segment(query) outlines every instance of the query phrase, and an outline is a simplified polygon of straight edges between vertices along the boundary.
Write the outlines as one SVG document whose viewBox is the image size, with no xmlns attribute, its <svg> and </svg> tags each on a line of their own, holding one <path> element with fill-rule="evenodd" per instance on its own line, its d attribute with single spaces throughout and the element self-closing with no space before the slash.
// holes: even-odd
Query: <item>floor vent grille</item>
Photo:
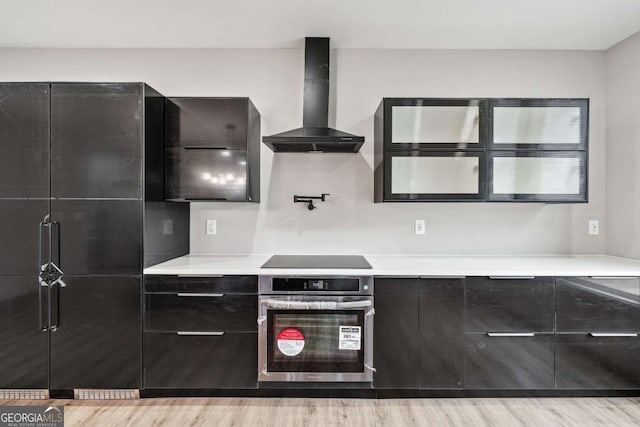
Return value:
<svg viewBox="0 0 640 427">
<path fill-rule="evenodd" d="M 0 389 L 0 400 L 46 400 L 49 398 L 49 394 L 48 390 L 44 389 Z"/>
<path fill-rule="evenodd" d="M 74 389 L 74 398 L 78 400 L 126 400 L 139 399 L 140 397 L 139 390 L 135 389 Z"/>
</svg>

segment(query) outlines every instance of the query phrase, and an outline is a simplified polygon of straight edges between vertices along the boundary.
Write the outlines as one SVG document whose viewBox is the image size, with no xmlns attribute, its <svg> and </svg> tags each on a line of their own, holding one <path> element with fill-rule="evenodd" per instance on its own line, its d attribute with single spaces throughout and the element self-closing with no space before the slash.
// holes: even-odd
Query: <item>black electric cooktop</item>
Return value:
<svg viewBox="0 0 640 427">
<path fill-rule="evenodd" d="M 294 269 L 298 268 L 315 269 L 371 269 L 372 267 L 364 257 L 359 255 L 273 255 L 261 268 L 290 268 Z"/>
</svg>

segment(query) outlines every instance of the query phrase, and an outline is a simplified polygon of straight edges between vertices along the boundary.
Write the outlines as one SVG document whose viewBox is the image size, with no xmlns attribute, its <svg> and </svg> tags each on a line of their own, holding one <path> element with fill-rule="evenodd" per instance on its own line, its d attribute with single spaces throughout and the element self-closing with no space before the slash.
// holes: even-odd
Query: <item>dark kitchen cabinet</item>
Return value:
<svg viewBox="0 0 640 427">
<path fill-rule="evenodd" d="M 478 277 L 468 277 L 465 282 L 465 332 L 554 332 L 554 277 L 523 278 L 511 277 L 502 278 Z"/>
<path fill-rule="evenodd" d="M 260 202 L 260 115 L 249 98 L 197 98 L 179 97 L 167 99 L 166 120 L 167 155 L 166 160 L 166 199 L 174 201 L 227 201 Z"/>
<path fill-rule="evenodd" d="M 59 233 L 59 256 L 53 251 L 54 262 L 67 274 L 81 275 L 94 274 L 140 274 L 142 267 L 142 213 L 143 205 L 141 200 L 52 200 L 51 205 L 52 216 L 59 223 L 53 231 Z"/>
<path fill-rule="evenodd" d="M 0 83 L 0 96 L 1 100 L 0 117 L 0 143 L 1 147 L 0 164 L 0 198 L 49 198 L 49 175 L 50 171 L 49 158 L 50 143 L 49 132 L 49 98 L 50 88 L 48 83 L 19 84 L 13 83 Z"/>
<path fill-rule="evenodd" d="M 592 332 L 600 333 L 613 332 L 640 332 L 640 277 L 618 278 L 564 277 L 557 279 L 556 295 L 557 305 L 557 330 L 562 333 L 579 332 L 587 333 Z"/>
<path fill-rule="evenodd" d="M 144 86 L 140 84 L 104 84 L 54 83 L 51 87 L 51 139 L 52 197 L 61 198 L 131 198 L 140 199 L 142 195 L 142 155 L 144 100 Z"/>
<path fill-rule="evenodd" d="M 465 388 L 473 389 L 554 389 L 554 333 L 537 334 L 528 336 L 491 336 L 487 334 L 468 334 L 464 335 L 466 343 L 465 360 Z"/>
<path fill-rule="evenodd" d="M 214 293 L 185 293 L 181 292 L 174 294 L 146 294 L 145 299 L 145 324 L 147 330 L 170 331 L 179 331 L 208 330 L 232 332 L 257 330 L 256 314 L 258 310 L 257 297 L 253 295 Z"/>
<path fill-rule="evenodd" d="M 140 307 L 140 276 L 65 276 L 64 281 L 66 286 L 59 290 L 57 303 L 53 308 L 53 323 L 57 328 L 51 335 L 51 389 L 99 388 L 103 389 L 114 388 L 123 389 L 140 388 L 140 367 L 141 353 L 140 344 L 141 330 Z"/>
<path fill-rule="evenodd" d="M 627 336 L 594 336 L 590 334 L 576 334 L 557 334 L 556 339 L 556 386 L 560 389 L 585 389 L 589 390 L 604 389 L 640 389 L 640 382 L 640 338 L 632 333 Z"/>
<path fill-rule="evenodd" d="M 487 199 L 491 201 L 560 202 L 587 203 L 588 199 L 588 135 L 589 99 L 490 99 L 488 111 L 488 138 L 489 142 Z"/>
<path fill-rule="evenodd" d="M 49 359 L 48 350 L 49 341 L 47 332 L 41 330 L 45 324 L 47 312 L 40 312 L 39 300 L 47 298 L 47 288 L 41 288 L 36 275 L 26 276 L 11 275 L 13 276 L 0 276 L 0 343 L 0 389 L 15 388 L 29 388 L 42 389 L 48 387 L 48 363 Z"/>
<path fill-rule="evenodd" d="M 419 303 L 418 278 L 376 278 L 374 284 L 375 294 L 374 343 L 374 364 L 376 371 L 374 378 L 374 387 L 392 389 L 418 389 L 419 357 L 418 353 Z"/>
<path fill-rule="evenodd" d="M 145 276 L 144 339 L 144 387 L 148 389 L 159 388 L 215 389 L 222 388 L 257 388 L 258 383 L 257 350 L 258 343 L 257 332 L 258 301 L 256 276 L 181 277 L 180 276 Z"/>
<path fill-rule="evenodd" d="M 640 357 L 640 277 L 603 277 L 599 278 L 585 277 L 564 277 L 557 279 L 556 297 L 557 302 L 556 369 L 556 383 L 558 388 L 571 389 L 640 389 L 640 372 L 637 361 Z"/>
<path fill-rule="evenodd" d="M 0 299 L 5 333 L 0 357 L 3 373 L 0 377 L 0 388 L 50 388 L 54 394 L 68 395 L 69 390 L 81 388 L 141 388 L 141 277 L 143 265 L 183 255 L 188 251 L 188 205 L 179 206 L 164 201 L 164 97 L 143 83 L 1 83 L 0 92 L 3 106 L 0 112 L 0 218 L 0 234 L 4 239 L 0 255 Z M 144 242 L 165 241 L 162 252 L 147 258 Z M 154 211 L 153 222 L 146 217 L 149 210 Z M 160 236 L 173 236 L 173 245 Z M 173 205 L 173 209 L 163 209 L 161 205 Z"/>
<path fill-rule="evenodd" d="M 465 282 L 465 388 L 474 389 L 548 389 L 554 387 L 554 296 L 555 278 L 549 277 L 468 277 Z"/>
<path fill-rule="evenodd" d="M 377 109 L 374 119 L 374 202 L 454 202 L 459 201 L 584 203 L 588 202 L 588 133 L 589 99 L 451 99 L 429 98 L 384 98 Z"/>
<path fill-rule="evenodd" d="M 419 290 L 419 387 L 423 389 L 435 389 L 462 388 L 464 377 L 464 334 L 463 321 L 464 299 L 464 278 L 427 278 L 420 279 Z"/>
<path fill-rule="evenodd" d="M 145 364 L 144 368 L 145 388 L 221 389 L 257 389 L 257 363 L 258 341 L 257 332 L 232 333 L 224 332 L 217 333 L 189 332 L 146 332 L 144 339 Z"/>
<path fill-rule="evenodd" d="M 0 245 L 0 275 L 12 274 L 35 275 L 39 274 L 39 267 L 46 262 L 43 254 L 39 247 L 41 228 L 40 224 L 49 213 L 49 201 L 42 199 L 30 199 L 14 200 L 0 199 L 0 236 L 2 236 L 2 245 Z"/>
</svg>

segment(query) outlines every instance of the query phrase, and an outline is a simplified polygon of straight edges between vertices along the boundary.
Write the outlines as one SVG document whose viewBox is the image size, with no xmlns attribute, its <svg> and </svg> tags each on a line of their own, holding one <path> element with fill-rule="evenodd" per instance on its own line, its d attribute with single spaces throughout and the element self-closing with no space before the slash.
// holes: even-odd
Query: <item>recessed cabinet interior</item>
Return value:
<svg viewBox="0 0 640 427">
<path fill-rule="evenodd" d="M 407 201 L 490 201 L 587 202 L 588 99 L 464 99 L 384 98 L 377 111 L 375 119 L 375 202 Z"/>
<path fill-rule="evenodd" d="M 217 201 L 260 202 L 260 115 L 249 98 L 178 98 L 167 98 L 166 119 L 167 160 L 166 165 L 166 198 L 172 201 Z"/>
</svg>

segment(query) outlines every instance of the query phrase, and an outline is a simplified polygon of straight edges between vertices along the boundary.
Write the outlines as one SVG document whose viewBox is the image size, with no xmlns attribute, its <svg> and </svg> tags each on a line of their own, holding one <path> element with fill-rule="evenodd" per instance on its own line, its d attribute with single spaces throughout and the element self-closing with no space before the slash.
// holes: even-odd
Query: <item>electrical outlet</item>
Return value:
<svg viewBox="0 0 640 427">
<path fill-rule="evenodd" d="M 163 231 L 163 235 L 172 235 L 174 232 L 174 224 L 172 219 L 164 219 L 162 222 Z"/>
<path fill-rule="evenodd" d="M 588 223 L 588 234 L 591 235 L 599 235 L 599 220 L 589 220 Z"/>
<path fill-rule="evenodd" d="M 419 219 L 421 220 L 415 220 L 415 234 L 418 235 L 423 235 L 426 233 L 425 220 L 423 219 Z"/>
<path fill-rule="evenodd" d="M 209 235 L 213 235 L 217 234 L 217 221 L 215 220 L 206 220 L 206 234 Z"/>
</svg>

